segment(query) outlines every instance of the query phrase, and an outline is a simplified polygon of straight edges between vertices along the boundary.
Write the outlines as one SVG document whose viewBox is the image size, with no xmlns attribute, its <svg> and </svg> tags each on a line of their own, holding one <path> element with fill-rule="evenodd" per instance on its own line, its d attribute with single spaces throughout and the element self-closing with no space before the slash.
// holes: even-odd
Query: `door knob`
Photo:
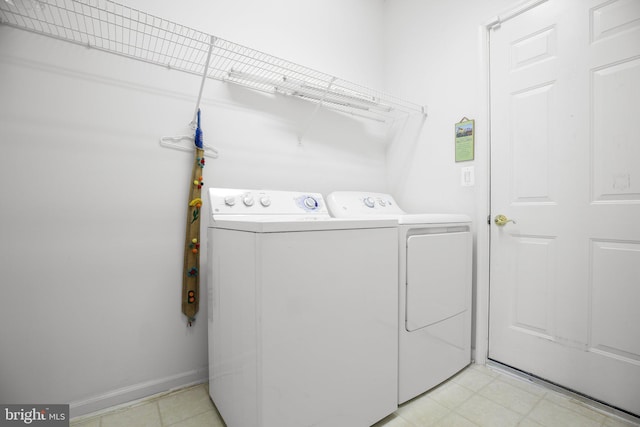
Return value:
<svg viewBox="0 0 640 427">
<path fill-rule="evenodd" d="M 515 221 L 506 217 L 505 215 L 499 214 L 494 219 L 495 224 L 499 226 L 503 226 L 510 222 L 516 223 Z"/>
</svg>

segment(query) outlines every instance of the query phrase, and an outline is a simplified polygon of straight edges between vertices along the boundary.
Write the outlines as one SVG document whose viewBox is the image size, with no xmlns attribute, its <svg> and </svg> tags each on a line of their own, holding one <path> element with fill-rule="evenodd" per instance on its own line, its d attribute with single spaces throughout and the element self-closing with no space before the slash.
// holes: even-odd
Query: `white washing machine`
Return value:
<svg viewBox="0 0 640 427">
<path fill-rule="evenodd" d="M 374 217 L 398 219 L 399 233 L 399 343 L 399 372 L 398 403 L 402 403 L 432 388 L 449 378 L 469 364 L 471 360 L 472 245 L 471 221 L 468 216 L 459 214 L 408 214 L 399 207 L 391 195 L 386 194 L 342 191 L 332 193 L 326 198 L 332 216 L 340 218 Z"/>
<path fill-rule="evenodd" d="M 211 188 L 208 193 L 212 212 L 208 232 L 209 352 L 210 395 L 228 427 L 290 427 L 313 426 L 339 427 L 370 426 L 397 409 L 397 350 L 398 328 L 397 283 L 397 221 L 390 219 L 331 219 L 321 194 L 278 191 L 261 191 Z"/>
</svg>

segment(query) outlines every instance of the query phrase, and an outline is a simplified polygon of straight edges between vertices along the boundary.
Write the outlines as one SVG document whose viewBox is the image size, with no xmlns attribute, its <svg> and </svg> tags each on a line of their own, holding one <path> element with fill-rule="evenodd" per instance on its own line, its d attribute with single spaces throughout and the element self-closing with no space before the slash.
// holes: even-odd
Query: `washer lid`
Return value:
<svg viewBox="0 0 640 427">
<path fill-rule="evenodd" d="M 278 216 L 270 215 L 266 216 L 250 215 L 227 215 L 223 216 L 214 216 L 209 227 L 260 233 L 294 232 L 307 231 L 340 230 L 359 229 L 386 228 L 396 228 L 398 224 L 396 219 L 369 218 L 357 219 L 343 219 L 326 217 L 310 216 Z"/>
</svg>

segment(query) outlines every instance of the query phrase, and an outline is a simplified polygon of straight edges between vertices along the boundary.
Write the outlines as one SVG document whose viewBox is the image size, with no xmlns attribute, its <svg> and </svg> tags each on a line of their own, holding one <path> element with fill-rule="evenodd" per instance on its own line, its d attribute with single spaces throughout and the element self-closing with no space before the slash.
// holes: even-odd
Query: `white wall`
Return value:
<svg viewBox="0 0 640 427">
<path fill-rule="evenodd" d="M 481 58 L 481 26 L 489 22 L 490 18 L 516 4 L 520 0 L 491 0 L 480 2 L 465 0 L 440 1 L 432 0 L 386 0 L 385 5 L 386 26 L 385 30 L 386 74 L 388 88 L 400 96 L 428 105 L 428 116 L 417 139 L 399 135 L 390 150 L 389 179 L 397 196 L 408 209 L 417 211 L 432 210 L 459 211 L 476 214 L 475 187 L 461 187 L 460 182 L 460 167 L 477 166 L 486 152 L 486 140 L 487 124 L 480 115 L 484 113 L 483 92 L 486 88 L 485 75 Z M 454 124 L 464 116 L 476 120 L 476 161 L 454 163 Z M 413 131 L 421 124 L 412 119 L 406 127 Z M 410 146 L 410 153 L 403 153 Z"/>
<path fill-rule="evenodd" d="M 424 122 L 412 117 L 389 147 L 387 167 L 390 190 L 407 210 L 417 212 L 433 211 L 466 213 L 473 218 L 475 234 L 474 275 L 474 345 L 475 359 L 481 363 L 486 361 L 488 325 L 488 229 L 486 225 L 489 192 L 488 188 L 489 156 L 488 133 L 487 37 L 485 26 L 497 16 L 521 4 L 522 0 L 486 0 L 481 2 L 468 0 L 385 0 L 385 75 L 388 89 L 397 95 L 428 105 L 428 117 Z M 454 124 L 464 117 L 475 120 L 475 161 L 456 163 L 454 153 Z M 475 186 L 461 187 L 461 168 L 470 166 L 475 169 Z"/>
<path fill-rule="evenodd" d="M 193 76 L 9 28 L 0 25 L 0 401 L 7 403 L 42 402 L 71 402 L 73 416 L 207 378 L 206 298 L 202 298 L 201 313 L 193 328 L 188 328 L 180 310 L 182 251 L 191 154 L 159 147 L 159 136 L 187 134 L 200 80 Z M 220 159 L 209 159 L 204 172 L 205 186 L 260 187 L 327 192 L 345 187 L 387 191 L 384 141 L 387 130 L 328 111 L 319 111 L 300 145 L 297 138 L 315 107 L 300 100 L 277 98 L 209 80 L 201 106 L 205 141 L 219 149 Z M 298 0 L 263 2 L 159 2 L 130 0 L 132 6 L 342 77 L 376 87 L 382 82 L 380 45 L 382 2 L 366 0 L 313 0 L 302 6 Z"/>
</svg>

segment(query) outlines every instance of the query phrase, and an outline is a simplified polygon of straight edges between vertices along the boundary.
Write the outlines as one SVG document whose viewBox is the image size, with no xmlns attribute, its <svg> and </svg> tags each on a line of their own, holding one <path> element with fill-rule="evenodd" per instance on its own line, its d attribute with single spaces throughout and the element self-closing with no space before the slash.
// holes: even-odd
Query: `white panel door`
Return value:
<svg viewBox="0 0 640 427">
<path fill-rule="evenodd" d="M 640 0 L 549 0 L 502 23 L 490 32 L 491 72 L 491 259 L 489 358 L 522 370 L 636 414 L 640 414 L 640 134 Z M 498 227 L 493 220 L 500 213 L 515 221 Z"/>
</svg>

